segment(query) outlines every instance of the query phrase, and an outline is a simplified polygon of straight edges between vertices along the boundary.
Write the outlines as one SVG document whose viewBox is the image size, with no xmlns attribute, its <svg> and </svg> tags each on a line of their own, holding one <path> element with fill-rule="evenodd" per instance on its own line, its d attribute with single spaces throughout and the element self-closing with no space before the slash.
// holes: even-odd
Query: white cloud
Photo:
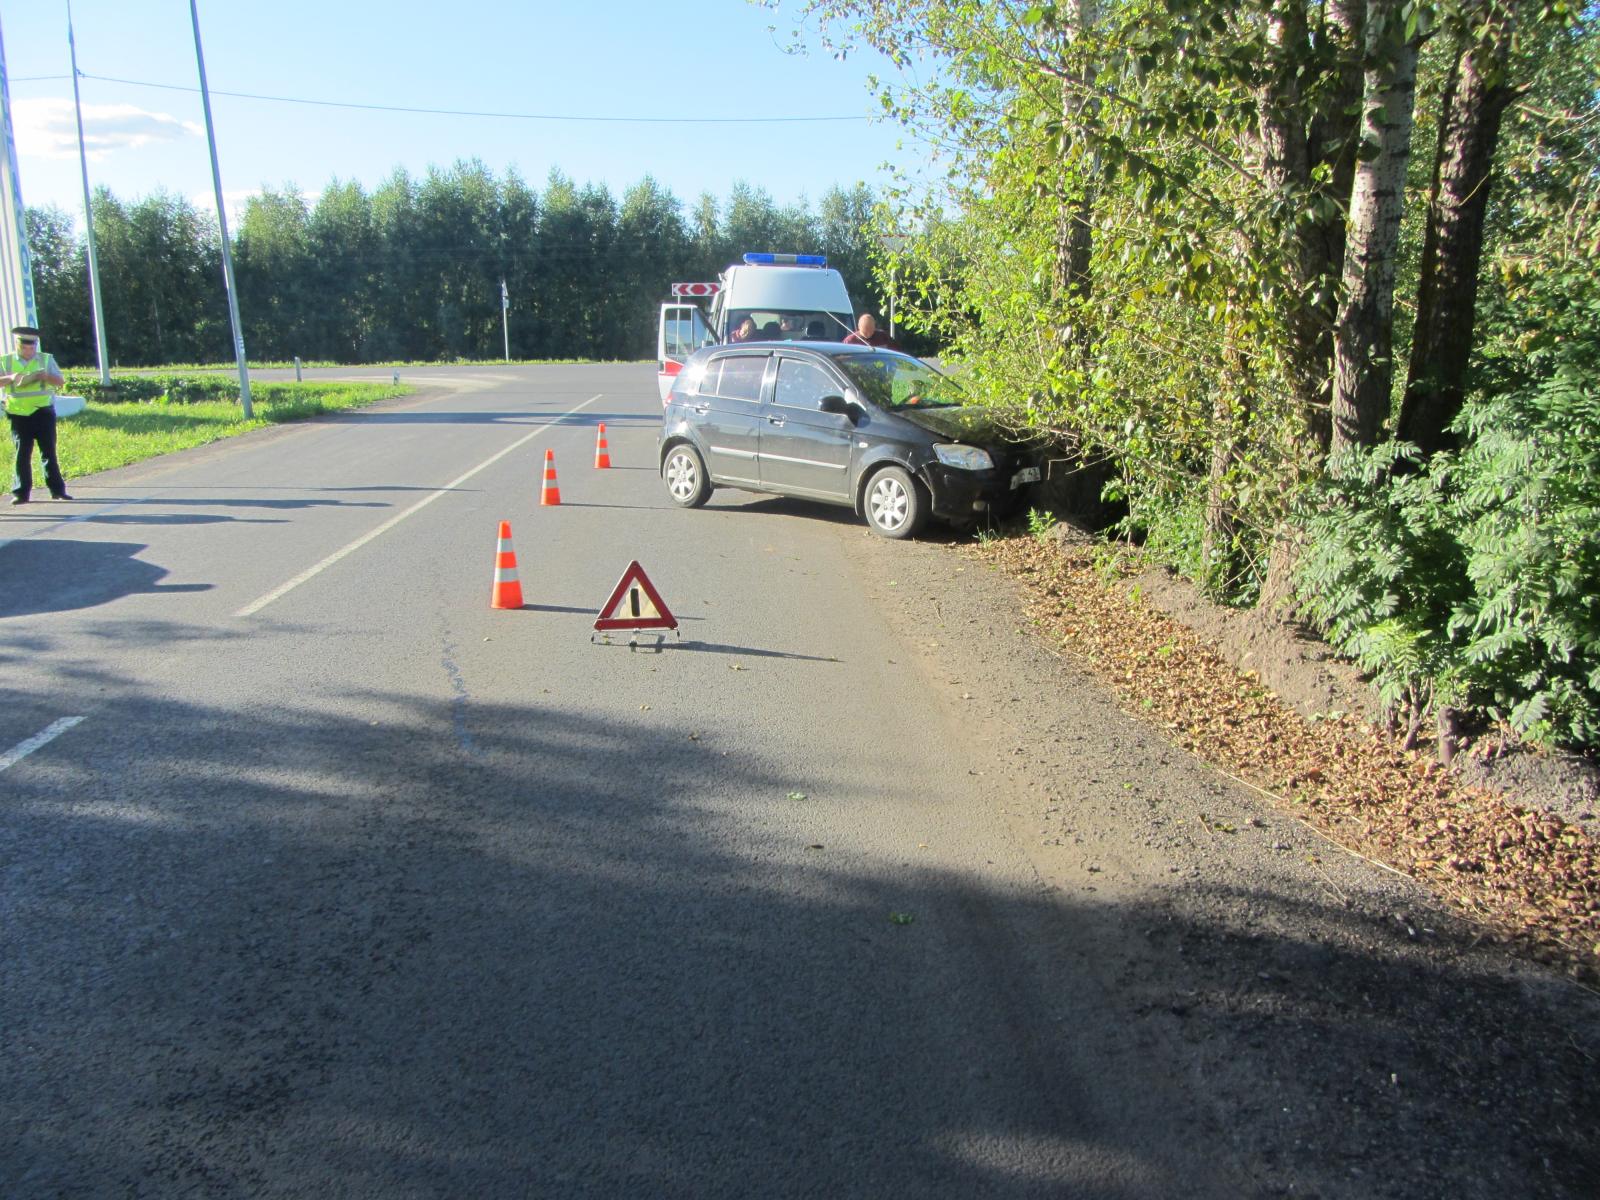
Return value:
<svg viewBox="0 0 1600 1200">
<path fill-rule="evenodd" d="M 107 105 L 83 105 L 84 143 L 88 158 L 99 161 L 116 150 L 135 149 L 161 142 L 202 135 L 201 125 L 127 104 Z M 19 155 L 55 158 L 76 157 L 78 149 L 76 125 L 72 103 L 62 98 L 22 99 L 12 104 L 13 128 Z"/>
</svg>

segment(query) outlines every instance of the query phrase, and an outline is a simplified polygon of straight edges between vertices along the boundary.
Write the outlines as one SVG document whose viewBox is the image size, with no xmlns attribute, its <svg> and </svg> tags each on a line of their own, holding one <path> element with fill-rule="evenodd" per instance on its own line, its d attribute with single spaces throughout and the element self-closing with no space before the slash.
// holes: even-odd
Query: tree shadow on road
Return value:
<svg viewBox="0 0 1600 1200">
<path fill-rule="evenodd" d="M 94 607 L 134 594 L 161 595 L 211 590 L 213 584 L 161 584 L 168 570 L 135 557 L 149 547 L 138 543 L 79 541 L 63 539 L 27 539 L 0 546 L 0 572 L 6 584 L 0 591 L 0 619 Z"/>
<path fill-rule="evenodd" d="M 524 703 L 470 706 L 466 741 L 459 706 L 395 694 L 348 697 L 387 718 L 339 718 L 328 705 L 234 711 L 115 691 L 93 721 L 8 776 L 0 826 L 5 1088 L 0 1093 L 0 1194 L 229 1194 L 1080 1197 L 1086 1200 L 1261 1195 L 1506 1197 L 1587 1195 L 1595 1175 L 1595 1023 L 1573 1023 L 1562 992 L 1485 973 L 1454 953 L 1408 954 L 1403 935 L 1319 898 L 1268 892 L 1069 897 L 1026 880 L 924 868 L 914 853 L 853 844 L 829 780 L 797 777 L 777 749 Z M 903 810 L 908 831 L 961 818 L 986 797 L 961 780 L 936 796 L 896 783 L 895 747 L 870 760 L 874 800 Z"/>
</svg>

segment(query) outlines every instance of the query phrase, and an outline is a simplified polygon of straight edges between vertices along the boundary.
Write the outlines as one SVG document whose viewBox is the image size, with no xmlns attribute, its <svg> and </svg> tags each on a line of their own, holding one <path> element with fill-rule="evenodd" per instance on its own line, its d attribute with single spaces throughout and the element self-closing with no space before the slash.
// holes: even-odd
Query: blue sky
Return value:
<svg viewBox="0 0 1600 1200">
<path fill-rule="evenodd" d="M 616 196 L 648 174 L 688 205 L 704 190 L 724 200 L 737 180 L 765 190 L 780 204 L 819 197 L 831 184 L 883 183 L 882 163 L 915 160 L 896 125 L 870 119 L 879 109 L 865 81 L 885 64 L 862 54 L 839 63 L 820 50 L 801 58 L 782 52 L 794 21 L 741 0 L 566 2 L 371 0 L 200 0 L 198 7 L 224 189 L 231 211 L 260 187 L 293 185 L 314 196 L 335 177 L 375 187 L 397 167 L 416 173 L 478 157 L 499 175 L 512 167 L 538 187 L 555 167 L 579 183 L 605 183 Z M 91 182 L 130 200 L 161 189 L 213 206 L 188 0 L 77 0 L 72 4 Z M 81 214 L 82 191 L 73 114 L 65 0 L 0 3 L 23 200 Z M 748 125 L 523 119 L 397 113 L 230 97 L 223 91 L 378 106 L 607 118 L 846 118 Z"/>
</svg>

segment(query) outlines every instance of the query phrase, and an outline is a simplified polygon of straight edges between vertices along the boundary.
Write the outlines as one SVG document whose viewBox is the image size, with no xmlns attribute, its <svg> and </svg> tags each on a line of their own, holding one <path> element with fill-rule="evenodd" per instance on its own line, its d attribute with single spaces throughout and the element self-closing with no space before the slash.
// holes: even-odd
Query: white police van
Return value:
<svg viewBox="0 0 1600 1200">
<path fill-rule="evenodd" d="M 842 277 L 821 255 L 746 253 L 742 262 L 730 265 L 715 283 L 674 283 L 674 301 L 661 305 L 658 333 L 658 383 L 664 404 L 673 380 L 690 354 L 703 346 L 732 341 L 840 341 L 854 329 L 854 310 Z M 695 301 L 696 297 L 709 302 L 705 307 Z"/>
</svg>

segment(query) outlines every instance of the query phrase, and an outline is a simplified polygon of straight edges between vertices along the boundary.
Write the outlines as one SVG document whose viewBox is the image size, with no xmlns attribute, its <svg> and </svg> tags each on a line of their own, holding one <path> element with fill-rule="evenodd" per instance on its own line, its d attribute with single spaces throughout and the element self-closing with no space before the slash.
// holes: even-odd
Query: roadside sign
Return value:
<svg viewBox="0 0 1600 1200">
<path fill-rule="evenodd" d="M 676 620 L 637 560 L 629 564 L 622 577 L 601 609 L 594 624 L 594 630 L 602 632 L 621 630 L 668 629 L 676 631 L 678 627 Z"/>
<path fill-rule="evenodd" d="M 721 284 L 717 282 L 674 282 L 671 286 L 671 294 L 675 297 L 704 297 L 716 295 L 721 289 Z"/>
</svg>

